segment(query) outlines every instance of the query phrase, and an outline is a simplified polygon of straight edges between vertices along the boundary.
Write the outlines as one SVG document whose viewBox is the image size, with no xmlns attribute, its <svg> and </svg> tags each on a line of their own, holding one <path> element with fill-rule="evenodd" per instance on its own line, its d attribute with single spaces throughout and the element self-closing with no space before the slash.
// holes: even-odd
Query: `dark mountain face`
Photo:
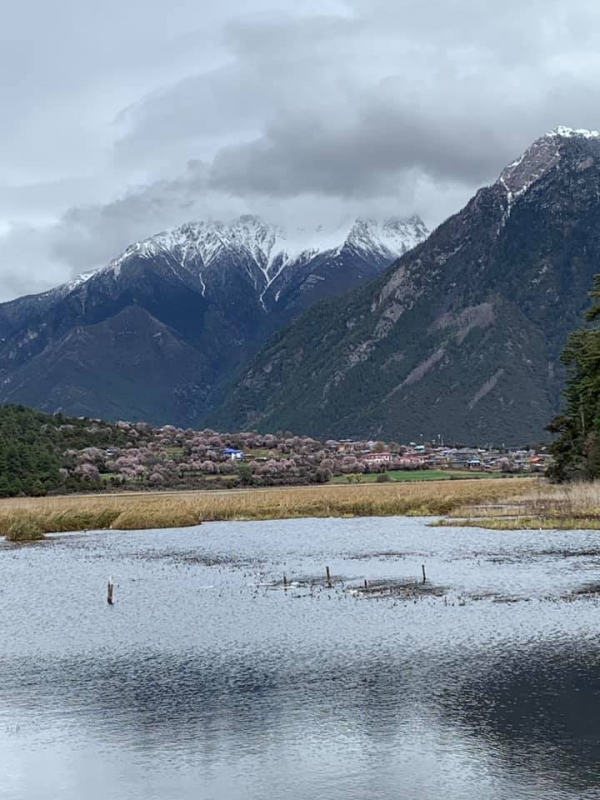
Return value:
<svg viewBox="0 0 600 800">
<path fill-rule="evenodd" d="M 289 429 L 313 435 L 352 436 L 407 440 L 442 436 L 447 440 L 515 444 L 544 437 L 544 428 L 558 408 L 564 376 L 559 357 L 569 333 L 580 323 L 594 274 L 600 270 L 600 135 L 560 128 L 538 141 L 503 173 L 495 185 L 481 190 L 460 213 L 446 221 L 426 240 L 365 287 L 313 307 L 263 349 L 230 393 L 213 421 L 231 428 Z"/>
<path fill-rule="evenodd" d="M 427 231 L 420 220 L 357 223 L 337 246 L 304 246 L 290 241 L 281 230 L 268 226 L 253 217 L 243 217 L 231 224 L 209 223 L 190 224 L 134 245 L 104 269 L 46 293 L 0 305 L 0 402 L 24 403 L 51 412 L 59 409 L 70 414 L 197 425 L 217 402 L 222 387 L 270 335 L 316 301 L 357 286 L 376 276 L 403 252 L 425 238 Z"/>
</svg>

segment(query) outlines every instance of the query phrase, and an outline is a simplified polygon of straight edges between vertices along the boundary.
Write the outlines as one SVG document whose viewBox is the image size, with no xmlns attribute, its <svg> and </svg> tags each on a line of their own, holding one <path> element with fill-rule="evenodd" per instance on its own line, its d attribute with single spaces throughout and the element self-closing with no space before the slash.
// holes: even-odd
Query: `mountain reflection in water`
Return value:
<svg viewBox="0 0 600 800">
<path fill-rule="evenodd" d="M 2 574 L 0 681 L 0 797 L 12 799 L 251 800 L 326 796 L 335 800 L 410 798 L 416 800 L 586 800 L 600 797 L 600 649 L 597 644 L 600 608 L 595 598 L 564 599 L 600 575 L 593 533 L 545 533 L 431 529 L 417 519 L 362 519 L 213 524 L 195 530 L 74 535 L 23 548 L 0 547 Z M 444 588 L 444 595 L 411 599 L 359 597 L 347 591 L 366 579 L 417 579 L 424 561 L 431 581 Z M 336 579 L 333 587 L 270 588 L 283 576 L 322 576 L 326 563 Z M 105 582 L 109 573 L 116 577 L 115 607 L 105 605 Z"/>
</svg>

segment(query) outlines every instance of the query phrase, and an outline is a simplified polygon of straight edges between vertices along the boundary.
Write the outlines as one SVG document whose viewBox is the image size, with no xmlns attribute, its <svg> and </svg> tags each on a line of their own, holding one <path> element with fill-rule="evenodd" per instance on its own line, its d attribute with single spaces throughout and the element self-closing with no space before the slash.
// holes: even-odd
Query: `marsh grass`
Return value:
<svg viewBox="0 0 600 800">
<path fill-rule="evenodd" d="M 6 537 L 7 541 L 16 543 L 36 541 L 44 538 L 44 531 L 38 520 L 33 515 L 25 514 L 20 517 L 14 519 L 10 524 L 6 532 Z"/>
<path fill-rule="evenodd" d="M 490 500 L 483 504 L 469 504 L 449 512 L 450 519 L 441 520 L 436 524 L 450 526 L 468 526 L 500 530 L 539 529 L 600 529 L 600 482 L 571 484 L 567 485 L 553 485 L 541 480 L 529 482 L 526 487 L 527 491 L 496 503 Z"/>
<path fill-rule="evenodd" d="M 505 518 L 492 517 L 486 518 L 442 519 L 432 524 L 437 527 L 468 527 L 481 528 L 493 530 L 600 530 L 600 520 L 580 518 L 539 517 L 521 516 L 523 517 Z"/>
<path fill-rule="evenodd" d="M 288 519 L 306 517 L 342 517 L 407 515 L 424 516 L 447 515 L 460 508 L 467 508 L 474 504 L 504 502 L 524 493 L 535 479 L 521 479 L 435 482 L 412 484 L 381 484 L 279 488 L 264 490 L 75 496 L 49 498 L 17 498 L 0 501 L 0 535 L 8 535 L 12 526 L 26 520 L 28 525 L 37 526 L 43 533 L 107 529 L 126 530 L 185 527 L 206 521 Z"/>
</svg>

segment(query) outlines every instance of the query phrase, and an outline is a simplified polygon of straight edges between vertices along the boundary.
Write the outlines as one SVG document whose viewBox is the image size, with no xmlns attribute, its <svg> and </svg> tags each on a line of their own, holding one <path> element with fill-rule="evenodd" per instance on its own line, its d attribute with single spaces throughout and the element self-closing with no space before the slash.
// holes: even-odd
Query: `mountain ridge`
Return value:
<svg viewBox="0 0 600 800">
<path fill-rule="evenodd" d="M 227 223 L 190 223 L 133 244 L 106 266 L 42 294 L 25 297 L 0 305 L 0 401 L 28 404 L 46 411 L 61 410 L 68 414 L 196 425 L 218 400 L 221 387 L 270 335 L 319 299 L 352 288 L 381 272 L 396 256 L 427 234 L 420 219 L 357 222 L 332 249 L 296 247 L 285 249 L 286 233 L 249 215 Z"/>
<path fill-rule="evenodd" d="M 559 353 L 588 301 L 587 295 L 600 255 L 600 135 L 560 127 L 540 139 L 503 171 L 494 185 L 480 189 L 463 209 L 443 223 L 424 241 L 363 288 L 308 311 L 262 350 L 229 394 L 214 420 L 229 426 L 300 430 L 307 433 L 409 440 L 422 434 L 466 441 L 519 443 L 544 437 L 544 428 L 558 407 L 564 374 Z"/>
</svg>

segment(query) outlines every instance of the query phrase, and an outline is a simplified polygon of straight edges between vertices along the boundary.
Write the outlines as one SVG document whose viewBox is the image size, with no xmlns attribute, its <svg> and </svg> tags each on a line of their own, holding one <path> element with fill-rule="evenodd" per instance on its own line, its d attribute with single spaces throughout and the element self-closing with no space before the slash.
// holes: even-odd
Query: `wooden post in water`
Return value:
<svg viewBox="0 0 600 800">
<path fill-rule="evenodd" d="M 332 582 L 331 577 L 330 570 L 329 566 L 326 566 L 326 574 L 328 587 L 331 588 L 332 586 Z"/>
<path fill-rule="evenodd" d="M 114 603 L 114 584 L 111 576 L 108 580 L 107 593 L 107 600 L 108 604 L 112 606 Z"/>
<path fill-rule="evenodd" d="M 422 580 L 423 585 L 425 585 L 427 581 L 425 566 L 423 563 L 422 567 L 423 581 Z"/>
</svg>

